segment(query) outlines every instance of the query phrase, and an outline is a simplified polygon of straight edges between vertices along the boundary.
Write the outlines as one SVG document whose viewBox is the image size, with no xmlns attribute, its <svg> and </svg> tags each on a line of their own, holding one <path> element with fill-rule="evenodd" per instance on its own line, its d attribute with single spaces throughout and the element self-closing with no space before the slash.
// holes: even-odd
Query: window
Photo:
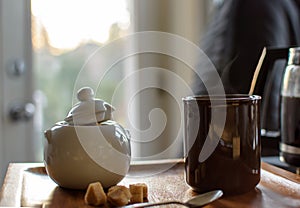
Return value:
<svg viewBox="0 0 300 208">
<path fill-rule="evenodd" d="M 85 67 L 85 79 L 80 81 L 86 84 L 94 85 L 100 80 L 93 80 L 93 77 L 98 70 L 104 70 L 95 65 L 86 64 L 90 58 L 101 47 L 111 41 L 127 34 L 130 23 L 130 18 L 126 0 L 111 0 L 107 1 L 89 0 L 79 0 L 73 1 L 69 0 L 59 1 L 47 0 L 43 1 L 35 0 L 31 0 L 32 14 L 32 34 L 34 69 L 37 83 L 36 86 L 39 91 L 37 95 L 43 107 L 44 112 L 42 117 L 43 129 L 49 128 L 56 122 L 64 119 L 67 113 L 72 108 L 74 85 L 83 67 Z M 115 87 L 123 75 L 123 71 L 118 64 L 104 76 L 106 77 L 101 84 L 101 89 L 96 96 L 108 101 L 111 100 L 111 96 Z M 105 60 L 98 60 L 100 62 Z"/>
</svg>

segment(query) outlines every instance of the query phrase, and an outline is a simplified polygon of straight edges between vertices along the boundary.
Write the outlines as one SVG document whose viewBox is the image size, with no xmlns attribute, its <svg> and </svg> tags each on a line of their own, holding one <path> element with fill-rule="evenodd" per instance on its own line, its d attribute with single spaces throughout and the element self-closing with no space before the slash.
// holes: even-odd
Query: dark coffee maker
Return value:
<svg viewBox="0 0 300 208">
<path fill-rule="evenodd" d="M 280 122 L 280 128 L 278 132 L 280 140 L 279 148 L 280 160 L 299 169 L 300 165 L 300 46 L 295 48 L 265 48 L 262 54 L 255 72 L 251 85 L 250 94 L 263 94 L 268 88 L 268 82 L 270 71 L 272 70 L 274 62 L 279 59 L 283 59 L 286 60 L 286 65 L 282 75 L 280 94 L 280 110 L 279 114 Z M 269 121 L 264 121 L 265 118 L 262 118 L 262 134 L 263 134 L 269 131 L 264 128 L 264 123 Z"/>
</svg>

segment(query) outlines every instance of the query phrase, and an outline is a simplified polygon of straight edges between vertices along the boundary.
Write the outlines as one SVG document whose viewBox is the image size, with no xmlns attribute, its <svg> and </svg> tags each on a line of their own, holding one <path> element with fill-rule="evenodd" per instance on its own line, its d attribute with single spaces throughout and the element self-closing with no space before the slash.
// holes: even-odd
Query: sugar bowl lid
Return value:
<svg viewBox="0 0 300 208">
<path fill-rule="evenodd" d="M 64 119 L 68 124 L 73 125 L 97 125 L 97 123 L 99 123 L 103 121 L 110 120 L 112 119 L 112 111 L 114 111 L 114 107 L 112 106 L 108 103 L 100 99 L 95 99 L 95 97 L 93 89 L 89 87 L 85 87 L 78 90 L 77 94 L 77 98 L 79 102 L 75 104 L 69 112 L 66 118 Z"/>
</svg>

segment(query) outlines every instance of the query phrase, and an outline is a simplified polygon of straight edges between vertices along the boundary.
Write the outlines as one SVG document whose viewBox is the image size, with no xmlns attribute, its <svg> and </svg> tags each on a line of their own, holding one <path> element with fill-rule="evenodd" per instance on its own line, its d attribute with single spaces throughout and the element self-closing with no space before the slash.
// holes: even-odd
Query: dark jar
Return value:
<svg viewBox="0 0 300 208">
<path fill-rule="evenodd" d="M 225 195 L 239 194 L 247 192 L 254 189 L 260 180 L 260 161 L 261 157 L 260 124 L 260 109 L 261 97 L 253 95 L 228 95 L 224 96 L 197 96 L 187 97 L 183 99 L 184 105 L 184 134 L 185 166 L 185 176 L 187 184 L 196 191 L 201 193 L 217 189 L 221 189 Z"/>
</svg>

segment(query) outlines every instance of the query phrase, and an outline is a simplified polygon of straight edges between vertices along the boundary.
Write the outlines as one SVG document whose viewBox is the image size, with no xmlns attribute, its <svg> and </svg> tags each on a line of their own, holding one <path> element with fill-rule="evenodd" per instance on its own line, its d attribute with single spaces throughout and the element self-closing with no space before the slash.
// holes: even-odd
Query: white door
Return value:
<svg viewBox="0 0 300 208">
<path fill-rule="evenodd" d="M 36 161 L 41 159 L 40 151 L 42 142 L 37 140 L 34 125 L 34 121 L 35 105 L 33 99 L 33 94 L 34 88 L 32 72 L 31 28 L 30 1 L 26 0 L 21 1 L 15 0 L 1 0 L 0 3 L 0 88 L 0 105 L 1 109 L 0 130 L 0 184 L 1 186 L 9 162 L 13 162 Z"/>
</svg>

